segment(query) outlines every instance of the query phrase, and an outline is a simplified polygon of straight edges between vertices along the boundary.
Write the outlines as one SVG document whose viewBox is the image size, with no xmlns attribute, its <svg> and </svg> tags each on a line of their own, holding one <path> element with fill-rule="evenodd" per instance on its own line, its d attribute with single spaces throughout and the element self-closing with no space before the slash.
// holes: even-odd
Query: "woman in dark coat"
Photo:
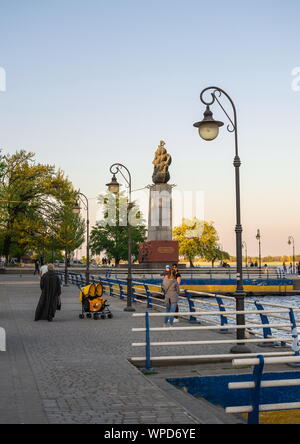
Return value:
<svg viewBox="0 0 300 444">
<path fill-rule="evenodd" d="M 54 267 L 51 263 L 48 267 L 48 273 L 44 274 L 41 280 L 41 286 L 42 294 L 39 301 L 36 311 L 35 317 L 35 321 L 43 320 L 47 320 L 51 322 L 55 316 L 56 310 L 60 308 L 61 303 L 60 301 L 61 289 L 61 285 L 59 277 L 54 273 Z"/>
</svg>

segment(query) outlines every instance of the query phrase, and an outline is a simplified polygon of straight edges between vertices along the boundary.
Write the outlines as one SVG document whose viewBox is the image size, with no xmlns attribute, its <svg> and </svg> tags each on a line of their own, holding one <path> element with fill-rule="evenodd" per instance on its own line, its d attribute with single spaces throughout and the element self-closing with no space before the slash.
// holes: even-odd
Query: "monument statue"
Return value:
<svg viewBox="0 0 300 444">
<path fill-rule="evenodd" d="M 154 168 L 154 172 L 152 178 L 154 184 L 149 187 L 150 192 L 148 224 L 148 237 L 147 241 L 140 245 L 139 254 L 139 262 L 145 266 L 150 268 L 154 266 L 160 268 L 164 267 L 166 263 L 177 263 L 179 259 L 179 249 L 178 242 L 172 240 L 172 216 L 173 210 L 172 193 L 173 185 L 169 185 L 170 178 L 169 167 L 172 162 L 172 158 L 165 148 L 165 142 L 161 141 L 155 153 L 155 158 L 153 162 Z"/>
<path fill-rule="evenodd" d="M 165 148 L 166 143 L 162 140 L 155 153 L 155 158 L 153 162 L 154 166 L 154 172 L 152 178 L 154 184 L 167 184 L 170 179 L 169 167 L 172 162 L 172 158 Z"/>
</svg>

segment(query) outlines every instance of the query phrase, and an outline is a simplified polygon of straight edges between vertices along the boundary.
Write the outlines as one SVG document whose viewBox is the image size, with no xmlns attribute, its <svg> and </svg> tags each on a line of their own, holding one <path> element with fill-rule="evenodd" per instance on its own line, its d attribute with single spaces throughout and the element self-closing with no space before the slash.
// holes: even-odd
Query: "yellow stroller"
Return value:
<svg viewBox="0 0 300 444">
<path fill-rule="evenodd" d="M 103 296 L 103 286 L 100 284 L 91 284 L 80 289 L 80 300 L 82 304 L 82 312 L 79 316 L 80 320 L 85 318 L 85 314 L 88 319 L 94 318 L 94 320 L 105 319 L 107 318 L 112 319 L 113 315 L 109 309 L 109 304 L 107 300 Z"/>
</svg>

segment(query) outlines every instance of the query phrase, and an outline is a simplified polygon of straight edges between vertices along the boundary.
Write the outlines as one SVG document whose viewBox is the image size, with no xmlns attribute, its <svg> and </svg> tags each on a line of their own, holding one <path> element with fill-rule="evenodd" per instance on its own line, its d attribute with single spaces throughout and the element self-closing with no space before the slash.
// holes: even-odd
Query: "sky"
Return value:
<svg viewBox="0 0 300 444">
<path fill-rule="evenodd" d="M 231 96 L 237 108 L 239 147 L 242 162 L 241 178 L 242 222 L 249 255 L 258 255 L 257 228 L 261 230 L 263 255 L 291 254 L 291 247 L 287 244 L 288 236 L 295 236 L 296 250 L 300 254 L 299 166 L 300 162 L 300 73 L 299 28 L 300 0 L 203 1 L 199 0 L 83 0 L 0 0 L 0 74 L 6 72 L 6 92 L 0 92 L 0 146 L 4 152 L 12 153 L 19 149 L 35 152 L 38 161 L 53 164 L 64 170 L 75 186 L 91 199 L 93 221 L 96 217 L 96 196 L 105 189 L 105 184 L 112 178 L 108 168 L 116 161 L 125 164 L 132 173 L 134 190 L 151 184 L 154 153 L 161 139 L 166 141 L 166 147 L 172 156 L 171 181 L 182 192 L 203 192 L 205 201 L 204 218 L 215 223 L 223 249 L 235 254 L 235 211 L 234 136 L 226 130 L 227 118 L 216 103 L 213 107 L 214 116 L 226 123 L 215 142 L 203 142 L 192 124 L 202 119 L 204 109 L 199 97 L 202 90 L 209 86 L 219 86 Z M 230 103 L 223 96 L 222 103 L 231 115 Z"/>
</svg>

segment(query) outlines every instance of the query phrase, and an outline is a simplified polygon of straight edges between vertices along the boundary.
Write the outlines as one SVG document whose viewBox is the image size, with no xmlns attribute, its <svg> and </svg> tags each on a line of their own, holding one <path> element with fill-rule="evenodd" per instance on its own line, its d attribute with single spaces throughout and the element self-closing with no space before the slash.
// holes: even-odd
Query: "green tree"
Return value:
<svg viewBox="0 0 300 444">
<path fill-rule="evenodd" d="M 64 251 L 67 258 L 70 259 L 71 254 L 83 244 L 85 236 L 85 222 L 80 215 L 73 213 L 71 204 L 67 202 L 60 210 L 59 212 L 53 215 L 53 224 L 50 228 L 47 238 L 47 249 L 54 245 L 54 249 L 57 250 Z"/>
<path fill-rule="evenodd" d="M 65 178 L 62 171 L 56 171 L 55 166 L 38 164 L 34 158 L 35 154 L 24 151 L 19 151 L 12 155 L 6 155 L 1 159 L 0 198 L 0 245 L 2 254 L 8 259 L 13 255 L 20 257 L 29 250 L 43 250 L 47 241 L 49 228 L 53 223 L 53 215 L 58 213 L 61 208 L 68 202 L 74 201 L 75 194 L 71 182 Z"/>
<path fill-rule="evenodd" d="M 205 260 L 213 262 L 212 263 L 212 267 L 214 267 L 216 260 L 222 261 L 226 260 L 230 260 L 230 254 L 224 251 L 216 244 L 215 246 L 211 245 L 209 248 L 205 249 L 204 256 L 203 256 Z"/>
<path fill-rule="evenodd" d="M 190 266 L 194 267 L 194 260 L 198 257 L 214 262 L 220 255 L 220 249 L 218 245 L 219 238 L 216 230 L 212 222 L 202 221 L 196 218 L 192 220 L 185 219 L 179 227 L 175 227 L 173 231 L 173 239 L 179 242 L 179 251 L 180 255 L 190 262 Z"/>
<path fill-rule="evenodd" d="M 121 260 L 128 260 L 128 233 L 127 216 L 128 202 L 124 194 L 120 194 L 116 199 L 111 193 L 104 196 L 100 196 L 100 203 L 103 204 L 103 219 L 91 230 L 91 249 L 94 254 L 98 254 L 105 253 L 109 259 L 114 261 L 117 267 Z M 132 242 L 132 255 L 137 257 L 140 243 L 144 242 L 146 238 L 146 229 L 142 215 L 137 205 L 134 202 L 129 209 L 130 213 L 130 218 Z"/>
</svg>

